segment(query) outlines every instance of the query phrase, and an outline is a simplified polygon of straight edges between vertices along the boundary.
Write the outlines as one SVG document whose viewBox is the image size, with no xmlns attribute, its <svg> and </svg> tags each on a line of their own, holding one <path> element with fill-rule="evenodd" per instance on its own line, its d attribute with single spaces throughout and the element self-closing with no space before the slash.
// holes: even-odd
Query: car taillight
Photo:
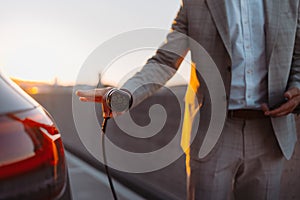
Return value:
<svg viewBox="0 0 300 200">
<path fill-rule="evenodd" d="M 41 190 L 49 190 L 53 193 L 61 191 L 66 181 L 66 170 L 63 145 L 61 140 L 61 136 L 58 130 L 52 121 L 42 108 L 37 108 L 26 112 L 12 113 L 0 116 L 0 194 L 6 194 L 8 198 L 10 194 L 10 190 L 16 191 L 16 187 L 20 187 L 16 195 L 26 195 L 37 188 Z M 20 185 L 25 182 L 27 185 Z M 5 187 L 3 184 L 5 180 Z"/>
</svg>

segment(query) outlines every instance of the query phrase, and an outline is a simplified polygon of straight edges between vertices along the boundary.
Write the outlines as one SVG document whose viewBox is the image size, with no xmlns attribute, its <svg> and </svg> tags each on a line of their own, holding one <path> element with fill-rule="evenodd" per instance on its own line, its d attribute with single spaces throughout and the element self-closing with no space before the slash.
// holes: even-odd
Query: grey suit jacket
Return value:
<svg viewBox="0 0 300 200">
<path fill-rule="evenodd" d="M 196 41 L 204 48 L 215 63 L 221 75 L 225 87 L 226 95 L 219 100 L 227 105 L 227 101 L 230 93 L 231 75 L 231 62 L 232 46 L 229 36 L 228 25 L 225 7 L 225 0 L 183 0 L 178 14 L 173 23 L 171 32 L 168 34 L 167 39 L 157 51 L 155 55 L 149 59 L 147 63 L 140 72 L 126 82 L 122 87 L 133 93 L 133 104 L 135 105 L 153 93 L 171 77 L 172 77 L 186 53 L 190 50 L 195 69 L 191 79 L 192 90 L 196 92 L 192 98 L 188 91 L 186 97 L 186 118 L 183 132 L 182 143 L 184 150 L 192 156 L 196 156 L 205 137 L 205 131 L 210 122 L 209 117 L 211 114 L 211 104 L 208 90 L 201 74 L 201 67 L 205 67 L 197 63 L 197 48 L 192 44 L 191 40 Z M 295 87 L 300 88 L 300 31 L 299 0 L 264 0 L 265 16 L 266 19 L 265 24 L 266 50 L 268 69 L 268 97 L 269 105 L 273 105 L 279 102 L 282 98 L 284 93 L 288 88 Z M 273 129 L 281 149 L 285 157 L 289 159 L 293 152 L 296 141 L 296 133 L 294 117 L 292 114 L 282 117 L 272 118 Z M 200 112 L 200 124 L 197 131 L 199 135 L 192 143 L 191 138 L 196 112 Z M 216 143 L 212 142 L 209 146 L 213 147 Z M 156 82 L 156 85 L 144 83 Z M 196 100 L 199 106 L 195 105 Z M 187 147 L 191 144 L 191 148 Z M 202 156 L 206 156 L 209 152 Z"/>
</svg>

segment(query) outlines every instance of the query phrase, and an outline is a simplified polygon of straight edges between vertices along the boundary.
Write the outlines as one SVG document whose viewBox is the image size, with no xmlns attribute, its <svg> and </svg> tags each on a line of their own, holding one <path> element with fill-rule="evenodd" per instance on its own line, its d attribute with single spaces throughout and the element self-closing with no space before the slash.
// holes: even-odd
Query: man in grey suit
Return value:
<svg viewBox="0 0 300 200">
<path fill-rule="evenodd" d="M 279 193 L 281 173 L 284 159 L 290 159 L 292 155 L 296 141 L 295 121 L 292 113 L 297 112 L 300 100 L 300 10 L 299 0 L 234 0 L 230 1 L 220 0 L 183 0 L 180 9 L 165 43 L 159 48 L 157 52 L 147 63 L 142 70 L 126 82 L 122 88 L 132 96 L 133 106 L 137 104 L 158 89 L 157 85 L 150 85 L 144 86 L 146 82 L 156 82 L 161 86 L 174 74 L 173 69 L 177 70 L 184 56 L 190 50 L 195 70 L 192 70 L 191 83 L 194 95 L 187 92 L 186 99 L 185 127 L 190 127 L 195 123 L 194 112 L 200 112 L 199 128 L 195 140 L 182 142 L 186 153 L 187 163 L 188 199 L 249 199 L 279 199 Z M 211 57 L 219 70 L 225 87 L 226 96 L 218 101 L 226 103 L 227 116 L 224 127 L 216 145 L 212 143 L 213 149 L 204 156 L 199 156 L 199 150 L 202 145 L 209 121 L 211 102 L 209 96 L 209 92 L 201 75 L 201 67 L 197 61 L 197 54 L 196 49 L 189 40 L 195 41 L 203 47 Z M 89 91 L 78 91 L 77 94 L 82 101 L 94 101 L 103 102 L 103 97 L 110 88 Z M 189 140 L 192 128 L 188 128 L 183 131 L 183 140 Z M 193 104 L 195 99 L 197 97 L 198 107 Z"/>
</svg>

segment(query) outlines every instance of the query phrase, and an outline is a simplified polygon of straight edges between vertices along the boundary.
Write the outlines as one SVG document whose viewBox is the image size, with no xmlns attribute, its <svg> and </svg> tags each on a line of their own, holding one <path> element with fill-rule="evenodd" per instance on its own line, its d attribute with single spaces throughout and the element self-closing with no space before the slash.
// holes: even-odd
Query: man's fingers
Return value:
<svg viewBox="0 0 300 200">
<path fill-rule="evenodd" d="M 286 92 L 285 92 L 284 96 L 289 99 L 291 99 L 295 97 L 300 95 L 300 89 L 296 88 L 292 88 L 290 89 Z"/>
<path fill-rule="evenodd" d="M 267 104 L 265 103 L 264 102 L 261 106 L 262 111 L 263 111 L 266 115 L 269 110 L 269 108 Z"/>
<path fill-rule="evenodd" d="M 79 100 L 83 102 L 97 102 L 94 97 L 92 98 L 83 97 L 79 97 Z"/>
<path fill-rule="evenodd" d="M 273 110 L 270 110 L 268 113 L 268 115 L 272 116 L 276 116 L 280 113 L 286 112 L 289 111 L 291 106 L 289 102 L 287 102 L 283 104 L 279 107 Z"/>
<path fill-rule="evenodd" d="M 85 97 L 90 96 L 95 94 L 94 91 L 95 90 L 77 90 L 76 93 L 77 96 L 81 97 Z"/>
<path fill-rule="evenodd" d="M 88 97 L 84 96 L 80 96 L 79 99 L 80 101 L 87 102 L 93 102 L 102 103 L 103 101 L 103 100 L 102 96 L 86 96 Z"/>
<path fill-rule="evenodd" d="M 273 110 L 269 111 L 269 115 L 273 117 L 279 117 L 289 114 L 291 111 L 292 113 L 293 108 L 292 108 L 291 104 L 286 103 L 284 104 L 278 108 Z"/>
<path fill-rule="evenodd" d="M 281 106 L 273 110 L 269 111 L 267 111 L 267 114 L 274 117 L 278 117 L 286 115 L 290 113 L 297 107 L 298 103 L 297 103 L 300 99 L 299 97 L 295 97 L 289 100 L 285 103 L 281 105 Z"/>
<path fill-rule="evenodd" d="M 102 89 L 85 90 L 80 90 L 76 91 L 76 95 L 79 96 L 79 99 L 84 102 L 100 102 L 100 104 L 103 100 L 103 97 L 108 89 L 106 88 L 100 88 Z"/>
<path fill-rule="evenodd" d="M 87 98 L 85 97 L 79 97 L 79 100 L 84 102 L 88 102 Z"/>
<path fill-rule="evenodd" d="M 103 96 L 105 94 L 105 90 L 101 89 L 94 89 L 92 90 L 80 90 L 76 91 L 76 95 L 80 97 L 90 97 L 99 96 Z"/>
<path fill-rule="evenodd" d="M 292 112 L 300 103 L 300 89 L 296 88 L 292 88 L 290 89 L 284 93 L 284 97 L 288 100 L 277 108 L 274 109 L 269 111 L 264 107 L 262 107 L 262 109 L 265 113 L 267 115 L 273 117 L 280 117 L 288 114 Z"/>
</svg>

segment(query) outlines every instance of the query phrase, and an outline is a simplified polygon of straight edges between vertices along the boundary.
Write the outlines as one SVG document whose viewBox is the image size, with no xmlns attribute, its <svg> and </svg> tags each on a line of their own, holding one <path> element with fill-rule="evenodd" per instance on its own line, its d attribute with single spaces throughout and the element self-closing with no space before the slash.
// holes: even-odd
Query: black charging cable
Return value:
<svg viewBox="0 0 300 200">
<path fill-rule="evenodd" d="M 109 183 L 114 200 L 118 200 L 117 195 L 115 191 L 111 176 L 109 172 L 108 165 L 107 166 L 107 161 L 105 149 L 105 136 L 106 128 L 109 117 L 104 117 L 103 120 L 101 128 L 102 128 L 101 138 L 102 140 L 102 146 L 103 160 L 105 171 L 106 172 Z"/>
<path fill-rule="evenodd" d="M 111 88 L 110 90 L 106 92 L 105 96 L 103 98 L 102 113 L 103 111 L 103 120 L 101 128 L 102 128 L 102 132 L 101 136 L 102 140 L 102 145 L 103 161 L 105 169 L 109 183 L 114 200 L 117 200 L 117 196 L 114 187 L 109 171 L 107 163 L 107 161 L 105 149 L 105 134 L 106 130 L 107 122 L 110 117 L 112 113 L 112 111 L 118 112 L 122 112 L 127 111 L 131 107 L 132 101 L 132 97 L 130 93 L 126 91 L 119 90 L 115 88 Z"/>
</svg>

